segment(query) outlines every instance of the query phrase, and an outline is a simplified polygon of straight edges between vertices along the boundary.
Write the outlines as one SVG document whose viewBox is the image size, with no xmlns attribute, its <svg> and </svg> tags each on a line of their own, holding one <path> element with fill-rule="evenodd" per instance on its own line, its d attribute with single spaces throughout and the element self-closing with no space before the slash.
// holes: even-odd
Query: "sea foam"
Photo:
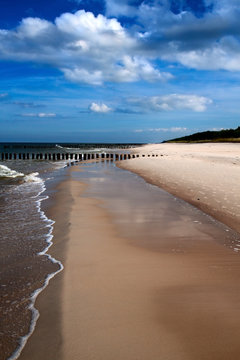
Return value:
<svg viewBox="0 0 240 360">
<path fill-rule="evenodd" d="M 9 178 L 24 177 L 24 174 L 11 169 L 4 165 L 0 165 L 0 178 Z"/>
<path fill-rule="evenodd" d="M 7 360 L 15 360 L 19 357 L 29 338 L 31 336 L 35 329 L 37 321 L 40 315 L 38 310 L 35 307 L 35 302 L 37 297 L 47 286 L 52 278 L 57 274 L 63 270 L 63 264 L 59 261 L 54 258 L 49 254 L 47 252 L 53 243 L 52 241 L 53 237 L 52 233 L 53 231 L 53 226 L 55 222 L 47 217 L 43 210 L 41 208 L 41 202 L 49 198 L 46 196 L 42 196 L 42 194 L 46 189 L 44 180 L 40 178 L 38 172 L 31 173 L 27 175 L 22 174 L 24 173 L 19 173 L 6 167 L 1 165 L 0 171 L 12 175 L 10 177 L 16 177 L 20 176 L 24 178 L 24 183 L 34 183 L 40 185 L 39 191 L 37 195 L 32 197 L 36 204 L 37 210 L 40 214 L 40 218 L 46 223 L 46 226 L 49 230 L 47 235 L 45 239 L 46 243 L 45 247 L 42 251 L 38 253 L 38 256 L 46 256 L 52 263 L 58 264 L 59 268 L 58 270 L 54 272 L 49 274 L 45 279 L 43 286 L 36 290 L 32 293 L 30 298 L 31 302 L 28 309 L 32 312 L 32 318 L 30 326 L 29 331 L 26 335 L 19 338 L 19 345 Z"/>
<path fill-rule="evenodd" d="M 38 172 L 34 172 L 24 176 L 24 182 L 34 182 L 41 183 L 44 181 L 39 177 L 39 173 Z"/>
</svg>

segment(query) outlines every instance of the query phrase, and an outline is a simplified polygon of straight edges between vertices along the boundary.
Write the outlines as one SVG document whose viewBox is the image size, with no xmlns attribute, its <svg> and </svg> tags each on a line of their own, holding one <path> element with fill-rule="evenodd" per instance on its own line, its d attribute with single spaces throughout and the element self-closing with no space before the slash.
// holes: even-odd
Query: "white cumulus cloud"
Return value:
<svg viewBox="0 0 240 360">
<path fill-rule="evenodd" d="M 94 102 L 89 106 L 90 111 L 97 113 L 107 113 L 113 110 L 105 104 L 103 103 L 99 104 Z"/>
<path fill-rule="evenodd" d="M 212 104 L 212 100 L 203 96 L 183 94 L 169 94 L 171 95 L 155 96 L 151 97 L 135 98 L 129 99 L 129 103 L 133 105 L 141 108 L 147 111 L 159 111 L 159 112 L 163 111 L 186 110 L 191 110 L 197 112 L 202 112 L 206 110 L 208 105 Z"/>
<path fill-rule="evenodd" d="M 25 18 L 15 30 L 0 30 L 0 59 L 24 61 L 29 61 L 48 64 L 57 68 L 63 72 L 66 78 L 73 82 L 86 83 L 93 85 L 100 85 L 106 82 L 132 82 L 141 80 L 152 81 L 160 81 L 169 79 L 172 76 L 167 72 L 162 72 L 151 63 L 152 59 L 147 57 L 138 50 L 138 41 L 135 36 L 122 26 L 118 20 L 114 18 L 108 18 L 100 14 L 95 17 L 93 13 L 80 10 L 73 14 L 69 13 L 65 13 L 55 19 L 55 23 L 39 18 Z"/>
<path fill-rule="evenodd" d="M 24 113 L 26 114 L 22 114 L 21 116 L 26 117 L 32 117 L 45 118 L 49 118 L 56 117 L 56 114 L 54 113 Z"/>
<path fill-rule="evenodd" d="M 92 13 L 81 10 L 74 13 L 63 13 L 52 22 L 44 19 L 30 17 L 23 19 L 17 28 L 10 30 L 0 29 L 0 60 L 27 61 L 47 64 L 62 71 L 66 78 L 71 81 L 99 86 L 106 82 L 166 81 L 172 78 L 171 74 L 161 68 L 162 60 L 172 63 L 179 63 L 186 67 L 204 70 L 215 70 L 240 71 L 240 13 L 239 0 L 205 0 L 205 5 L 211 7 L 211 11 L 206 11 L 198 18 L 193 11 L 187 10 L 183 7 L 184 2 L 179 0 L 180 8 L 179 13 L 174 13 L 171 9 L 172 2 L 168 0 L 135 1 L 125 0 L 106 0 L 106 14 L 96 16 Z M 117 17 L 123 16 L 132 18 L 128 25 L 124 26 Z"/>
<path fill-rule="evenodd" d="M 151 4 L 142 2 L 137 11 L 138 20 L 142 25 L 143 30 L 141 36 L 142 50 L 146 51 L 154 57 L 166 60 L 172 62 L 177 62 L 187 67 L 202 70 L 217 70 L 240 71 L 240 42 L 239 38 L 240 30 L 240 24 L 239 19 L 240 13 L 239 0 L 219 0 L 205 1 L 206 6 L 212 6 L 212 10 L 203 14 L 201 17 L 196 17 L 193 12 L 185 10 L 175 14 L 169 10 L 169 0 L 164 0 L 160 2 L 153 0 Z"/>
<path fill-rule="evenodd" d="M 166 133 L 164 132 L 179 133 L 185 133 L 189 131 L 189 129 L 185 127 L 172 127 L 168 128 L 156 128 L 142 129 L 138 129 L 133 132 L 139 133 L 146 132 L 161 132 Z"/>
</svg>

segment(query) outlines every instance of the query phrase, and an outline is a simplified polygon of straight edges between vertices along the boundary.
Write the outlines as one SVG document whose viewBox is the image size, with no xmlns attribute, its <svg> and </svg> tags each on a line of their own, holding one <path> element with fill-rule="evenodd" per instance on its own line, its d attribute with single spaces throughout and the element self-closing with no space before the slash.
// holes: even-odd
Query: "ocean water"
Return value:
<svg viewBox="0 0 240 360">
<path fill-rule="evenodd" d="M 59 144 L 53 143 L 0 143 L 0 153 L 35 153 L 42 152 L 51 153 L 58 152 L 62 153 L 69 152 L 67 153 L 90 152 L 102 152 L 111 150 L 112 151 L 119 149 L 123 149 L 127 150 L 130 148 L 143 145 L 144 144 L 117 143 L 113 144 L 107 143 L 57 143 Z"/>
<path fill-rule="evenodd" d="M 63 269 L 63 265 L 58 260 L 51 257 L 47 252 L 52 243 L 52 231 L 55 223 L 45 215 L 42 205 L 47 198 L 48 184 L 64 175 L 66 166 L 71 163 L 67 161 L 60 161 L 56 162 L 32 160 L 9 160 L 0 162 L 0 296 L 0 360 L 16 360 L 27 340 L 34 330 L 39 313 L 34 306 L 37 295 L 45 288 L 52 277 Z M 4 152 L 11 153 L 36 152 L 82 152 L 95 151 L 104 152 L 109 150 L 113 151 L 124 145 L 126 151 L 134 144 L 127 144 L 46 144 L 0 143 L 0 153 Z"/>
<path fill-rule="evenodd" d="M 16 359 L 28 338 L 34 329 L 39 313 L 33 306 L 37 295 L 48 283 L 50 279 L 63 268 L 61 263 L 46 253 L 51 244 L 54 221 L 47 218 L 41 207 L 42 202 L 48 197 L 45 195 L 46 183 L 59 169 L 64 167 L 65 163 L 58 163 L 26 161 L 9 161 L 0 163 L 0 250 L 0 325 L 0 360 Z"/>
<path fill-rule="evenodd" d="M 183 254 L 196 248 L 196 239 L 204 241 L 212 241 L 228 249 L 236 255 L 240 253 L 240 237 L 238 233 L 186 202 L 171 195 L 157 186 L 147 183 L 144 179 L 137 175 L 128 171 L 118 168 L 115 163 L 106 161 L 101 163 L 90 163 L 81 167 L 81 172 L 72 172 L 72 177 L 90 185 L 87 189 L 85 193 L 87 197 L 92 197 L 101 201 L 101 206 L 108 210 L 121 235 L 131 243 L 144 248 L 154 249 L 154 251 L 169 252 Z"/>
</svg>

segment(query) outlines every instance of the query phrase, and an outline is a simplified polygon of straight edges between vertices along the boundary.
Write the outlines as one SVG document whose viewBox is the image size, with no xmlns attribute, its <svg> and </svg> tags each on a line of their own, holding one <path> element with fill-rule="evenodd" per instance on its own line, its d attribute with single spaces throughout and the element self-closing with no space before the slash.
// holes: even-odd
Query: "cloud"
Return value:
<svg viewBox="0 0 240 360">
<path fill-rule="evenodd" d="M 143 58 L 137 57 L 132 57 L 125 55 L 118 62 L 114 67 L 106 69 L 105 71 L 96 70 L 90 71 L 76 67 L 77 68 L 71 69 L 64 68 L 61 70 L 65 73 L 66 78 L 74 82 L 84 83 L 88 83 L 94 85 L 101 85 L 104 81 L 113 82 L 126 83 L 139 81 L 144 80 L 149 82 L 160 81 L 166 81 L 174 77 L 170 73 L 166 72 L 161 72 L 153 67 L 148 61 Z"/>
<path fill-rule="evenodd" d="M 93 101 L 89 107 L 89 108 L 91 112 L 100 113 L 107 113 L 113 110 L 105 104 L 104 103 L 100 104 L 94 103 Z"/>
<path fill-rule="evenodd" d="M 104 81 L 103 71 L 89 71 L 85 69 L 76 67 L 72 69 L 64 68 L 61 69 L 65 75 L 65 77 L 69 80 L 73 82 L 80 83 L 85 83 L 93 85 L 102 85 Z"/>
<path fill-rule="evenodd" d="M 95 17 L 93 13 L 80 10 L 73 14 L 69 13 L 65 13 L 55 19 L 55 23 L 39 18 L 25 18 L 15 30 L 0 30 L 0 59 L 8 60 L 29 61 L 40 63 L 48 64 L 57 68 L 62 71 L 67 79 L 74 82 L 85 83 L 93 85 L 101 85 L 105 82 L 132 82 L 141 80 L 150 81 L 159 81 L 171 79 L 171 74 L 163 72 L 156 68 L 146 56 L 137 51 L 138 44 L 138 40 L 123 27 L 117 19 L 113 18 L 109 19 L 101 14 Z"/>
<path fill-rule="evenodd" d="M 32 102 L 28 102 L 14 101 L 15 102 L 11 102 L 11 104 L 17 105 L 22 108 L 41 108 L 45 106 L 46 105 L 40 104 L 36 104 Z"/>
<path fill-rule="evenodd" d="M 197 112 L 202 112 L 206 110 L 208 105 L 212 103 L 211 99 L 201 96 L 194 95 L 176 94 L 169 94 L 171 95 L 158 96 L 138 98 L 132 98 L 128 100 L 131 105 L 139 107 L 146 111 L 155 111 L 159 112 L 164 111 L 189 110 Z"/>
<path fill-rule="evenodd" d="M 138 114 L 142 114 L 142 111 L 141 110 L 131 109 L 128 107 L 118 107 L 115 109 L 114 110 L 115 113 L 126 114 L 131 114 L 135 115 Z"/>
<path fill-rule="evenodd" d="M 136 38 L 138 37 L 138 45 L 142 55 L 171 62 L 177 62 L 187 67 L 202 70 L 217 70 L 240 71 L 240 42 L 239 38 L 240 32 L 240 9 L 238 0 L 209 0 L 193 2 L 183 0 L 141 1 L 130 1 L 124 0 L 120 6 L 118 0 L 106 0 L 107 4 L 107 14 L 113 16 L 134 16 L 136 22 L 132 29 Z"/>
<path fill-rule="evenodd" d="M 26 114 L 21 114 L 22 117 L 30 117 L 45 118 L 49 118 L 56 117 L 56 114 L 54 113 L 24 113 Z"/>
<path fill-rule="evenodd" d="M 189 129 L 185 127 L 172 127 L 168 128 L 157 128 L 141 129 L 137 129 L 134 131 L 135 133 L 150 132 L 166 132 L 177 133 L 182 132 L 184 133 L 189 131 Z"/>
<path fill-rule="evenodd" d="M 17 28 L 12 30 L 0 30 L 0 59 L 4 60 L 23 61 L 46 64 L 59 69 L 69 81 L 99 86 L 107 82 L 130 82 L 145 81 L 149 82 L 158 81 L 167 81 L 173 78 L 170 72 L 162 69 L 162 61 L 169 63 L 179 63 L 185 67 L 203 70 L 215 70 L 240 71 L 240 13 L 239 0 L 206 0 L 197 2 L 182 1 L 158 0 L 124 0 L 120 3 L 116 0 L 106 0 L 106 11 L 105 16 L 101 14 L 96 16 L 91 12 L 80 10 L 74 13 L 64 13 L 51 22 L 44 19 L 30 17 L 23 19 Z M 122 17 L 132 18 L 128 24 Z"/>
<path fill-rule="evenodd" d="M 148 6 L 155 7 L 155 8 L 160 7 L 164 8 L 164 10 L 169 11 L 175 14 L 178 14 L 182 12 L 190 11 L 195 14 L 199 16 L 212 9 L 212 1 L 208 5 L 208 1 L 200 0 L 195 1 L 181 0 L 161 0 L 161 2 L 156 0 L 121 0 L 121 2 L 118 0 L 105 0 L 106 4 L 106 14 L 109 16 L 116 16 L 135 17 L 140 9 L 146 5 Z"/>
<path fill-rule="evenodd" d="M 115 17 L 121 16 L 132 17 L 136 16 L 136 13 L 138 6 L 137 7 L 135 3 L 134 5 L 134 1 L 122 0 L 121 1 L 117 0 L 105 0 L 106 6 L 106 15 L 109 16 L 117 16 Z"/>
<path fill-rule="evenodd" d="M 143 58 L 136 57 L 132 57 L 125 55 L 122 60 L 117 67 L 114 77 L 115 77 L 116 81 L 121 82 L 131 82 L 141 80 L 152 82 L 157 80 L 162 81 L 168 80 L 174 77 L 169 73 L 161 72 L 153 67 L 148 61 Z"/>
<path fill-rule="evenodd" d="M 0 93 L 0 100 L 4 100 L 5 99 L 9 96 L 8 93 Z"/>
<path fill-rule="evenodd" d="M 143 52 L 154 57 L 171 62 L 176 62 L 188 67 L 203 70 L 217 70 L 240 71 L 240 43 L 239 39 L 240 31 L 240 24 L 239 19 L 240 13 L 239 2 L 233 1 L 228 2 L 219 0 L 221 1 L 213 1 L 212 11 L 204 13 L 202 17 L 198 18 L 190 11 L 183 11 L 176 14 L 169 10 L 169 1 L 163 1 L 161 4 L 154 0 L 152 4 L 142 3 L 137 12 L 138 20 L 142 27 L 140 40 Z"/>
<path fill-rule="evenodd" d="M 201 70 L 217 70 L 240 71 L 240 42 L 236 40 L 232 37 L 225 37 L 220 41 L 213 46 L 209 48 L 196 50 L 184 51 L 177 51 L 175 55 L 166 55 L 163 57 L 167 60 L 174 60 L 182 64 L 187 67 L 191 68 L 195 68 Z"/>
</svg>

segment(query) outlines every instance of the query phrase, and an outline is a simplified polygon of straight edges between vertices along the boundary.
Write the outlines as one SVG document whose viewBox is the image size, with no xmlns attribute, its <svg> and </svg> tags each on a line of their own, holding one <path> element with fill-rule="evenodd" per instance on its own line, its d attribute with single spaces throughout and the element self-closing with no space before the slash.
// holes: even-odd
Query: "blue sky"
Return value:
<svg viewBox="0 0 240 360">
<path fill-rule="evenodd" d="M 0 141 L 113 142 L 158 142 L 198 131 L 235 127 L 240 125 L 239 97 L 240 93 L 240 5 L 238 0 L 82 0 L 41 0 L 0 0 L 1 9 L 0 18 Z"/>
</svg>

